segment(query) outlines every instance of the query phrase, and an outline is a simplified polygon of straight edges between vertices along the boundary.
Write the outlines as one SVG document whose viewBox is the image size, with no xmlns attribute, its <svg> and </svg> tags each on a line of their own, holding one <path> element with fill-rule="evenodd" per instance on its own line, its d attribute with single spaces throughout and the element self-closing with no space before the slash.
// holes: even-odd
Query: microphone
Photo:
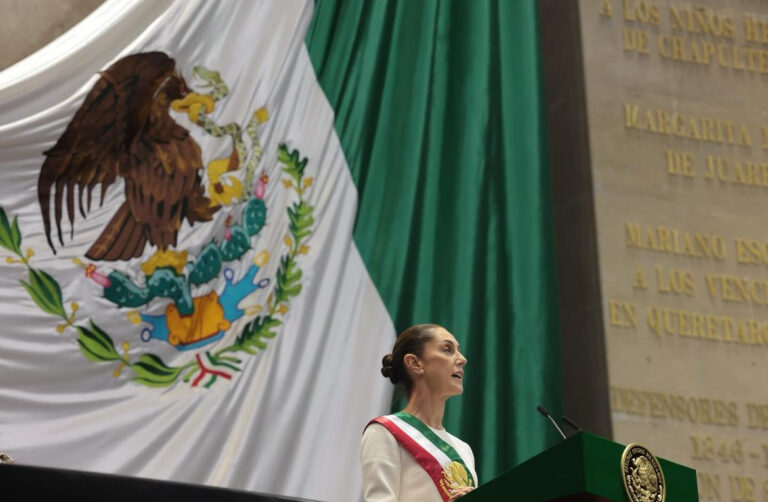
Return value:
<svg viewBox="0 0 768 502">
<path fill-rule="evenodd" d="M 557 424 L 556 422 L 546 409 L 545 409 L 540 405 L 538 406 L 537 407 L 537 411 L 540 413 L 549 420 L 556 429 L 563 439 L 567 439 L 565 435 Z"/>
<path fill-rule="evenodd" d="M 566 416 L 562 416 L 561 419 L 563 421 L 573 429 L 578 432 L 582 432 L 582 430 L 580 426 Z"/>
</svg>

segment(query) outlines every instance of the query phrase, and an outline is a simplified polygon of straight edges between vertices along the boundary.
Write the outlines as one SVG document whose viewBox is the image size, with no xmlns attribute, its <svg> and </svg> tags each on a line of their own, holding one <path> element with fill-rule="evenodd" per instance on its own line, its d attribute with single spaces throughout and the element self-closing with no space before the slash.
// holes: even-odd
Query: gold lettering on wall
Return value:
<svg viewBox="0 0 768 502">
<path fill-rule="evenodd" d="M 632 287 L 636 289 L 640 289 L 644 290 L 647 289 L 647 284 L 643 270 L 641 266 L 636 266 Z"/>
<path fill-rule="evenodd" d="M 663 441 L 666 457 L 697 468 L 700 500 L 768 501 L 768 434 L 768 404 L 759 382 L 766 374 L 760 364 L 768 350 L 768 268 L 768 223 L 763 223 L 768 204 L 768 128 L 761 89 L 768 83 L 768 3 L 764 0 L 696 3 L 692 0 L 601 0 L 584 30 L 588 95 L 600 97 L 589 102 L 593 171 L 603 283 L 614 430 L 619 441 L 632 441 L 630 434 L 647 432 L 649 440 Z M 615 386 L 619 382 L 636 382 L 639 373 L 655 391 Z"/>
<path fill-rule="evenodd" d="M 689 115 L 661 108 L 646 108 L 641 105 L 633 103 L 626 103 L 622 106 L 624 110 L 625 128 L 635 130 L 660 134 L 672 137 L 716 144 L 731 145 L 750 147 L 752 143 L 750 134 L 746 123 L 723 118 Z"/>
<path fill-rule="evenodd" d="M 719 261 L 725 260 L 727 253 L 726 240 L 722 235 L 683 231 L 661 225 L 652 226 L 639 223 L 625 222 L 626 236 L 625 247 L 643 249 L 669 254 L 694 258 L 718 260 Z"/>
<path fill-rule="evenodd" d="M 673 5 L 669 6 L 670 18 L 672 22 L 671 31 L 682 31 L 695 34 L 702 34 L 714 37 L 733 38 L 735 32 L 733 19 L 727 16 L 722 16 L 713 10 L 702 6 L 678 6 Z"/>
<path fill-rule="evenodd" d="M 730 475 L 729 480 L 731 500 L 735 502 L 756 502 L 756 483 L 754 479 L 748 476 L 736 475 Z"/>
<path fill-rule="evenodd" d="M 648 54 L 650 51 L 648 33 L 642 30 L 637 30 L 624 26 L 622 30 L 623 49 L 626 51 L 633 51 L 642 54 Z"/>
<path fill-rule="evenodd" d="M 623 19 L 625 22 L 646 24 L 652 26 L 659 26 L 661 17 L 659 7 L 652 2 L 647 2 L 643 0 L 623 0 Z"/>
<path fill-rule="evenodd" d="M 613 13 L 613 8 L 611 2 L 611 0 L 602 0 L 602 4 L 599 13 L 601 15 L 609 18 L 612 17 Z"/>
<path fill-rule="evenodd" d="M 673 268 L 667 269 L 661 266 L 656 266 L 656 277 L 657 291 L 661 293 L 671 293 L 677 295 L 681 295 L 694 296 L 695 292 L 695 288 L 693 275 L 690 271 L 680 270 Z"/>
<path fill-rule="evenodd" d="M 722 500 L 722 490 L 720 481 L 720 477 L 718 474 L 708 473 L 697 471 L 697 477 L 699 489 L 699 500 Z"/>
<path fill-rule="evenodd" d="M 672 175 L 678 175 L 691 178 L 695 177 L 695 171 L 692 165 L 693 163 L 693 157 L 691 154 L 684 152 L 678 152 L 671 150 L 667 150 L 667 165 L 668 173 Z"/>
<path fill-rule="evenodd" d="M 764 405 L 751 403 L 747 403 L 746 407 L 747 411 L 747 426 L 751 429 L 761 429 L 768 430 L 768 405 Z"/>
<path fill-rule="evenodd" d="M 705 177 L 709 180 L 716 180 L 726 184 L 735 184 L 765 188 L 768 188 L 768 163 L 764 162 L 755 162 L 734 160 L 714 155 L 707 155 L 706 160 L 706 168 Z"/>
<path fill-rule="evenodd" d="M 647 306 L 646 313 L 647 324 L 651 331 L 660 337 L 665 335 L 687 338 L 699 339 L 705 341 L 744 345 L 763 349 L 768 346 L 768 322 L 714 314 L 707 312 L 699 312 L 662 306 Z"/>
<path fill-rule="evenodd" d="M 622 387 L 611 387 L 610 391 L 612 411 L 628 414 L 695 424 L 703 424 L 725 426 L 737 426 L 739 422 L 738 404 L 733 401 L 727 401 L 702 397 L 696 397 Z"/>
<path fill-rule="evenodd" d="M 609 299 L 608 302 L 610 323 L 612 326 L 626 328 L 634 328 L 638 326 L 637 312 L 636 314 L 637 308 L 635 304 Z"/>
</svg>

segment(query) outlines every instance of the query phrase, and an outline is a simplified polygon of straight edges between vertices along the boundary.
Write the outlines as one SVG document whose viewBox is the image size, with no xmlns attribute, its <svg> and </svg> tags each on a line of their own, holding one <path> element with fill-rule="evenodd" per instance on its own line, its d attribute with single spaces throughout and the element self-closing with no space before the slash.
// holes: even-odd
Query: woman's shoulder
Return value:
<svg viewBox="0 0 768 502">
<path fill-rule="evenodd" d="M 379 442 L 396 443 L 396 439 L 385 426 L 377 422 L 373 418 L 367 425 L 364 430 L 362 438 L 362 443 L 371 442 Z"/>
<path fill-rule="evenodd" d="M 361 439 L 361 456 L 363 459 L 370 458 L 399 458 L 399 444 L 394 436 L 382 425 L 375 422 L 371 422 L 366 426 Z"/>
</svg>

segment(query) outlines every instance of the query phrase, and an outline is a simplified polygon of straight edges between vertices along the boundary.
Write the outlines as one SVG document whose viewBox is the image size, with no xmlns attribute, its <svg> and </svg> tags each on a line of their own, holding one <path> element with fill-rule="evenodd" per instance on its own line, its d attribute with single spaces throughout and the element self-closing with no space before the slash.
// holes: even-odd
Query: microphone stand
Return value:
<svg viewBox="0 0 768 502">
<path fill-rule="evenodd" d="M 552 424 L 558 432 L 562 438 L 562 439 L 566 439 L 566 436 L 557 424 L 556 422 L 546 409 L 545 410 L 541 405 L 537 406 L 537 411 L 547 418 Z"/>
</svg>

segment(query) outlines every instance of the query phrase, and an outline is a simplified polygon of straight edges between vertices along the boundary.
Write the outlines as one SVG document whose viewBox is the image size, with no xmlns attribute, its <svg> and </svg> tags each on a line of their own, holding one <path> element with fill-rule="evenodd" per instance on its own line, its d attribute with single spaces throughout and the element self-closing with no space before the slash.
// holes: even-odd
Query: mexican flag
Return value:
<svg viewBox="0 0 768 502">
<path fill-rule="evenodd" d="M 414 323 L 435 322 L 454 332 L 468 358 L 464 395 L 450 400 L 444 426 L 474 447 L 481 483 L 543 449 L 551 435 L 534 410 L 539 402 L 558 409 L 560 396 L 556 276 L 535 1 L 299 1 L 109 0 L 63 37 L 0 74 L 0 322 L 0 448 L 21 463 L 199 483 L 323 501 L 360 500 L 359 441 L 365 423 L 392 407 L 392 387 L 379 373 L 381 357 L 390 350 L 397 332 Z"/>
</svg>

